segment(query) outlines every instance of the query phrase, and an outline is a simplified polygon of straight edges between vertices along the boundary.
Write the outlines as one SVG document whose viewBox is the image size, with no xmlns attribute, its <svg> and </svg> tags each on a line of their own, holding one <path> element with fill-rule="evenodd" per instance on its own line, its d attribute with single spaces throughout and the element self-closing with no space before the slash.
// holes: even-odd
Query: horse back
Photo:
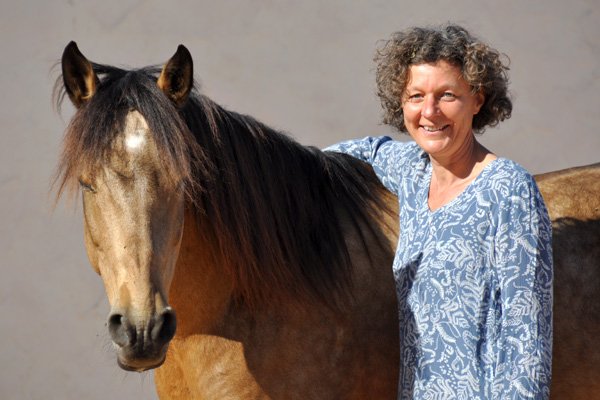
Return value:
<svg viewBox="0 0 600 400">
<path fill-rule="evenodd" d="M 538 175 L 535 177 L 548 209 L 553 225 L 554 291 L 554 336 L 551 399 L 564 399 L 579 400 L 600 398 L 600 282 L 600 163 Z"/>
<path fill-rule="evenodd" d="M 551 220 L 555 220 L 559 218 L 575 218 L 581 220 L 596 219 L 600 218 L 600 163 L 536 175 L 535 178 L 548 209 Z"/>
</svg>

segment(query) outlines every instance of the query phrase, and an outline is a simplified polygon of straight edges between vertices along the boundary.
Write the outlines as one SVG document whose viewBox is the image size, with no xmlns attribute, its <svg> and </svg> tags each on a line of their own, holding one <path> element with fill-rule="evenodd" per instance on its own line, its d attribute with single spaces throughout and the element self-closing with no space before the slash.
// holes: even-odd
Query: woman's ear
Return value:
<svg viewBox="0 0 600 400">
<path fill-rule="evenodd" d="M 473 115 L 478 114 L 485 101 L 485 95 L 481 92 L 479 92 L 474 95 L 476 102 L 476 109 Z"/>
</svg>

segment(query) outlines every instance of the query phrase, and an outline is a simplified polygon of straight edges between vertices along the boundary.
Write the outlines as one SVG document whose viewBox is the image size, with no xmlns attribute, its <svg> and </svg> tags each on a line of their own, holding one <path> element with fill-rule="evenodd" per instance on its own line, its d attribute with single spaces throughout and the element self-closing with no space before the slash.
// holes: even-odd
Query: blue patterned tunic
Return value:
<svg viewBox="0 0 600 400">
<path fill-rule="evenodd" d="M 401 358 L 399 399 L 424 399 L 439 400 L 462 399 L 548 399 L 550 386 L 552 334 L 552 281 L 551 226 L 543 200 L 531 175 L 514 162 L 501 158 L 492 161 L 470 185 L 453 201 L 434 211 L 430 211 L 427 200 L 432 168 L 428 155 L 413 142 L 405 143 L 393 141 L 388 137 L 343 142 L 326 149 L 350 154 L 372 165 L 376 173 L 387 188 L 399 197 L 400 236 L 393 266 L 399 305 Z"/>
</svg>

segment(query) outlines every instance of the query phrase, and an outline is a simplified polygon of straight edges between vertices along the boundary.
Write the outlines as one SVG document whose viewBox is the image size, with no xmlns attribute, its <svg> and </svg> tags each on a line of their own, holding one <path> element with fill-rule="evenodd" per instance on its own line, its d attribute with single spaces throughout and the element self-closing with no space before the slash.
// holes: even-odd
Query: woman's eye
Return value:
<svg viewBox="0 0 600 400">
<path fill-rule="evenodd" d="M 423 95 L 419 94 L 412 94 L 408 96 L 408 100 L 414 102 L 419 101 L 423 99 Z"/>
<path fill-rule="evenodd" d="M 451 99 L 455 97 L 453 93 L 447 92 L 445 92 L 442 96 L 442 98 L 447 99 Z"/>
</svg>

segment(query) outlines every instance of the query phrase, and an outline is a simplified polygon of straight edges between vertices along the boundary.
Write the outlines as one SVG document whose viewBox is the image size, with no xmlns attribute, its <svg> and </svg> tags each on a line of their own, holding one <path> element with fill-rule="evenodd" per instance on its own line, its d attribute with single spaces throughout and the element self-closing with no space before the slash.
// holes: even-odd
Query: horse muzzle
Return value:
<svg viewBox="0 0 600 400">
<path fill-rule="evenodd" d="M 125 370 L 140 372 L 159 367 L 164 362 L 169 343 L 175 333 L 177 325 L 177 319 L 175 311 L 170 307 L 166 307 L 160 312 L 155 312 L 147 317 L 140 317 L 117 310 L 111 311 L 108 320 L 108 330 L 117 353 L 117 360 L 120 367 Z"/>
</svg>

